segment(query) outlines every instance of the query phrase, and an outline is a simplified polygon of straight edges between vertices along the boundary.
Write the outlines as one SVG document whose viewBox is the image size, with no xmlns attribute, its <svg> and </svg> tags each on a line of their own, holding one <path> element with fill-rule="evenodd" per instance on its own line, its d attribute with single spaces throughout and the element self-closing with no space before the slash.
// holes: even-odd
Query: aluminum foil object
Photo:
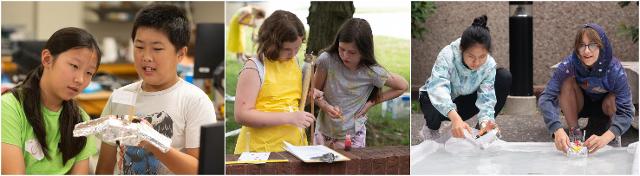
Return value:
<svg viewBox="0 0 640 176">
<path fill-rule="evenodd" d="M 74 137 L 94 135 L 101 140 L 108 143 L 118 143 L 122 145 L 133 146 L 137 146 L 141 141 L 145 140 L 152 145 L 159 149 L 164 153 L 168 152 L 171 146 L 171 139 L 158 132 L 149 125 L 144 123 L 141 123 L 138 117 L 126 115 L 107 115 L 96 119 L 77 124 L 75 126 L 73 133 Z"/>
</svg>

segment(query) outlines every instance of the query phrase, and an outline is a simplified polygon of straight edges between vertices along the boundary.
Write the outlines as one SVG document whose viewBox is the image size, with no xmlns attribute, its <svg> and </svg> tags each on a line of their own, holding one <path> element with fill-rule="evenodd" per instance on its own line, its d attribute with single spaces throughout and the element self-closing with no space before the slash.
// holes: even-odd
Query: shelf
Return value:
<svg viewBox="0 0 640 176">
<path fill-rule="evenodd" d="M 118 76 L 120 76 L 132 78 L 137 78 L 137 73 L 135 69 L 135 67 L 133 63 L 103 63 L 105 64 L 100 64 L 98 71 L 99 72 L 103 72 Z M 16 64 L 12 62 L 12 60 L 11 56 L 2 56 L 2 73 L 8 73 L 6 74 L 16 73 L 17 71 L 17 66 Z"/>
<path fill-rule="evenodd" d="M 93 23 L 108 22 L 119 22 L 117 23 L 133 22 L 134 19 L 137 12 L 142 8 L 137 6 L 129 5 L 124 7 L 85 7 L 86 10 L 91 12 L 97 16 L 97 19 L 85 19 L 85 21 L 89 21 Z"/>
</svg>

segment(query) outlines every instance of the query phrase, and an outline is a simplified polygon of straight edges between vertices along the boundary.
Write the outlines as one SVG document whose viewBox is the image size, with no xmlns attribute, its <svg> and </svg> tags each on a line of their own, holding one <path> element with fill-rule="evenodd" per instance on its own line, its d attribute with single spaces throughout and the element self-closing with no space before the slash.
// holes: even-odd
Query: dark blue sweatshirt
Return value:
<svg viewBox="0 0 640 176">
<path fill-rule="evenodd" d="M 613 48 L 606 35 L 603 28 L 596 24 L 591 23 L 583 26 L 586 28 L 591 28 L 597 31 L 603 44 L 598 58 L 592 69 L 588 69 L 583 65 L 575 51 L 561 62 L 553 74 L 552 78 L 547 84 L 539 99 L 538 105 L 542 113 L 547 127 L 552 135 L 558 128 L 562 128 L 562 124 L 559 117 L 559 110 L 558 97 L 563 81 L 567 78 L 575 77 L 578 85 L 586 85 L 587 89 L 581 86 L 586 95 L 585 100 L 600 100 L 610 93 L 615 94 L 616 107 L 616 111 L 609 129 L 614 135 L 619 136 L 628 130 L 632 122 L 635 109 L 632 103 L 632 96 L 625 72 L 619 60 L 613 56 Z"/>
</svg>

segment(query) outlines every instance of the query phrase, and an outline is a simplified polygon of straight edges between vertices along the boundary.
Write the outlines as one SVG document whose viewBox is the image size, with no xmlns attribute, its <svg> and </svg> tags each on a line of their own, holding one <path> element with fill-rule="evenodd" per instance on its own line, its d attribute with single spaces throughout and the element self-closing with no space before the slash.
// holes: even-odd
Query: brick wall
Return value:
<svg viewBox="0 0 640 176">
<path fill-rule="evenodd" d="M 347 174 L 351 175 L 374 174 L 379 174 L 408 175 L 410 172 L 410 163 L 409 146 L 390 146 L 386 147 L 372 147 L 364 149 L 353 149 L 350 151 L 336 150 L 349 158 L 351 161 L 330 163 L 305 163 L 301 161 L 294 156 L 286 152 L 271 153 L 270 159 L 288 159 L 290 162 L 280 163 L 269 163 L 257 165 L 251 164 L 235 164 L 226 166 L 226 174 L 231 175 L 262 175 L 267 174 L 271 175 L 276 174 L 323 174 L 342 175 Z M 226 155 L 226 161 L 235 161 L 240 155 Z"/>
<path fill-rule="evenodd" d="M 614 48 L 614 56 L 623 61 L 638 61 L 638 44 L 632 42 L 630 38 L 616 33 L 620 24 L 637 25 L 638 17 L 638 5 L 632 3 L 624 8 L 620 8 L 617 3 L 613 1 L 608 2 L 546 1 L 533 3 L 534 29 L 533 53 L 534 85 L 543 85 L 547 83 L 551 76 L 549 68 L 571 53 L 575 35 L 581 24 L 593 22 L 603 26 Z M 496 59 L 499 67 L 509 68 L 508 37 L 508 25 L 509 7 L 508 2 L 448 2 L 440 1 L 435 3 L 437 7 L 436 13 L 427 19 L 423 26 L 429 30 L 424 35 L 424 40 L 412 39 L 411 81 L 412 91 L 417 92 L 429 76 L 437 55 L 441 49 L 459 37 L 462 33 L 472 22 L 474 17 L 484 14 L 488 15 L 488 25 L 491 31 L 493 48 L 492 56 Z"/>
</svg>

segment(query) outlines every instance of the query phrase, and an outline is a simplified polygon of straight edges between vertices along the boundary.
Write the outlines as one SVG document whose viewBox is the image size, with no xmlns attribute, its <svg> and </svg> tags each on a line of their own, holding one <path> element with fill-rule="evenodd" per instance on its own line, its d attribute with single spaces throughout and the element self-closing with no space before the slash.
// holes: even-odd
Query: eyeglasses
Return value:
<svg viewBox="0 0 640 176">
<path fill-rule="evenodd" d="M 591 43 L 587 45 L 581 44 L 579 44 L 578 50 L 581 52 L 585 52 L 585 48 L 588 48 L 590 52 L 591 50 L 593 53 L 594 49 L 598 49 L 598 45 L 595 43 Z"/>
</svg>

